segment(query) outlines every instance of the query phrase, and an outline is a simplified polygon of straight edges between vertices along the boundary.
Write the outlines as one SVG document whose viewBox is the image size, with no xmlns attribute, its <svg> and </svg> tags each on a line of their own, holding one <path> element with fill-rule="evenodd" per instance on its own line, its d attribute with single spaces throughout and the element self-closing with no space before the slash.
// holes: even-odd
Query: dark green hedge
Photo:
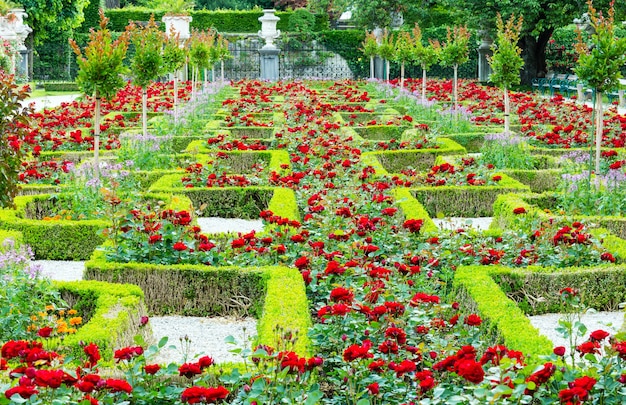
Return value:
<svg viewBox="0 0 626 405">
<path fill-rule="evenodd" d="M 561 170 L 557 169 L 535 170 L 537 169 L 525 170 L 520 170 L 508 169 L 503 171 L 504 173 L 524 184 L 528 185 L 533 193 L 542 193 L 546 191 L 552 191 L 556 190 L 560 181 Z"/>
<path fill-rule="evenodd" d="M 44 87 L 45 91 L 59 91 L 78 92 L 80 91 L 77 84 L 74 82 L 48 82 L 43 85 L 45 86 Z"/>
<path fill-rule="evenodd" d="M 361 50 L 365 34 L 364 30 L 327 30 L 320 33 L 319 38 L 321 42 L 328 50 L 336 53 L 345 59 L 355 78 L 360 78 L 369 77 L 369 60 L 366 60 Z"/>
<path fill-rule="evenodd" d="M 210 28 L 214 28 L 223 33 L 255 33 L 260 30 L 261 24 L 257 19 L 263 15 L 263 11 L 251 10 L 218 10 L 214 11 L 206 10 L 196 10 L 189 13 L 192 17 L 191 28 L 199 30 L 205 30 Z M 155 20 L 160 21 L 166 11 L 157 11 L 139 8 L 124 8 L 120 9 L 106 9 L 106 16 L 111 19 L 109 27 L 112 31 L 123 32 L 130 21 L 148 21 L 151 14 L 154 14 Z M 293 13 L 289 11 L 279 12 L 274 13 L 280 18 L 276 27 L 283 32 L 288 32 L 288 25 L 289 17 Z M 328 19 L 327 15 L 316 15 L 314 31 L 320 31 L 328 28 Z"/>
<path fill-rule="evenodd" d="M 367 140 L 389 140 L 393 139 L 400 140 L 401 137 L 404 131 L 410 127 L 406 126 L 399 126 L 377 125 L 371 125 L 373 126 L 356 127 L 352 128 L 357 132 L 358 135 Z"/>
<path fill-rule="evenodd" d="M 497 197 L 501 194 L 527 192 L 529 191 L 529 187 L 511 179 L 507 175 L 502 175 L 503 186 L 449 186 L 412 188 L 411 191 L 414 197 L 424 206 L 431 217 L 436 217 L 441 214 L 445 216 L 478 217 L 485 217 L 492 216 L 493 210 L 493 205 Z"/>
<path fill-rule="evenodd" d="M 365 156 L 373 156 L 379 161 L 381 166 L 389 173 L 398 173 L 405 169 L 411 167 L 418 170 L 429 170 L 434 163 L 437 156 L 450 155 L 462 155 L 466 153 L 465 149 L 450 139 L 443 138 L 439 140 L 440 149 L 401 150 L 369 152 L 362 154 Z"/>
<path fill-rule="evenodd" d="M 138 285 L 142 290 L 150 313 L 157 315 L 177 314 L 188 316 L 220 316 L 231 315 L 260 317 L 267 286 L 267 273 L 258 269 L 243 269 L 235 267 L 213 267 L 193 265 L 176 265 L 166 266 L 141 263 L 112 263 L 105 260 L 103 252 L 97 251 L 87 264 L 84 275 L 85 279 Z"/>
</svg>

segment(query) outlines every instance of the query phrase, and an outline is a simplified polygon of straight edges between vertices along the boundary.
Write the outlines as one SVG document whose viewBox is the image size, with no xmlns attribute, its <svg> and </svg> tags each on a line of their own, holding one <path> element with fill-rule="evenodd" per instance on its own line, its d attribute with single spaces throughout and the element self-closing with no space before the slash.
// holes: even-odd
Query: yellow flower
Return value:
<svg viewBox="0 0 626 405">
<path fill-rule="evenodd" d="M 38 319 L 37 315 L 33 315 L 29 318 L 33 321 L 37 321 Z M 43 318 L 45 315 L 45 313 L 41 313 L 40 311 L 39 316 Z"/>
<path fill-rule="evenodd" d="M 80 325 L 82 322 L 82 317 L 74 317 L 69 320 L 70 325 L 76 326 L 74 325 Z"/>
<path fill-rule="evenodd" d="M 65 310 L 59 310 L 58 315 L 59 313 L 60 318 L 61 317 L 65 316 Z"/>
</svg>

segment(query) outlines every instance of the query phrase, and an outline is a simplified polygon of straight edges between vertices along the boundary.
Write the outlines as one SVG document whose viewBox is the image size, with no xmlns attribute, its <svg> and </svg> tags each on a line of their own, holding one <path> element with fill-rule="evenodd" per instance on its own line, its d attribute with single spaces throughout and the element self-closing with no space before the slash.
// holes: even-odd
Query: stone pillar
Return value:
<svg viewBox="0 0 626 405">
<path fill-rule="evenodd" d="M 493 43 L 493 39 L 489 35 L 487 31 L 481 31 L 481 43 L 478 48 L 478 78 L 480 82 L 485 82 L 489 81 L 489 76 L 491 73 L 491 69 L 487 57 L 493 56 L 493 52 L 491 48 Z"/>
<path fill-rule="evenodd" d="M 264 47 L 259 50 L 261 63 L 260 62 L 261 72 L 261 80 L 277 81 L 279 78 L 279 59 L 280 49 L 275 47 Z"/>
<path fill-rule="evenodd" d="M 279 79 L 279 59 L 280 49 L 274 45 L 274 40 L 279 37 L 280 31 L 275 28 L 280 18 L 274 15 L 275 9 L 265 9 L 263 16 L 258 18 L 259 22 L 261 22 L 261 29 L 258 33 L 259 36 L 265 40 L 265 45 L 259 50 L 261 62 L 261 79 L 266 80 L 275 81 Z"/>
</svg>

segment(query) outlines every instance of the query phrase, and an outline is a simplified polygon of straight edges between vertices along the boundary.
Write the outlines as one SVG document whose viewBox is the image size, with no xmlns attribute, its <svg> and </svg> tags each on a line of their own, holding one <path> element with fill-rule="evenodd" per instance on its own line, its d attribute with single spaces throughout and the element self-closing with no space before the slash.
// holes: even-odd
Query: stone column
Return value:
<svg viewBox="0 0 626 405">
<path fill-rule="evenodd" d="M 489 76 L 491 73 L 491 69 L 487 57 L 493 56 L 493 52 L 491 48 L 493 43 L 493 39 L 489 35 L 487 31 L 483 30 L 478 33 L 481 34 L 481 43 L 478 48 L 478 78 L 480 82 L 485 82 L 489 81 Z"/>
<path fill-rule="evenodd" d="M 275 28 L 280 18 L 274 15 L 275 9 L 264 9 L 264 16 L 257 18 L 261 23 L 261 29 L 258 33 L 259 36 L 265 40 L 265 45 L 260 49 L 261 69 L 260 75 L 263 80 L 275 81 L 279 79 L 279 59 L 280 49 L 274 45 L 274 40 L 279 37 L 280 31 Z"/>
</svg>

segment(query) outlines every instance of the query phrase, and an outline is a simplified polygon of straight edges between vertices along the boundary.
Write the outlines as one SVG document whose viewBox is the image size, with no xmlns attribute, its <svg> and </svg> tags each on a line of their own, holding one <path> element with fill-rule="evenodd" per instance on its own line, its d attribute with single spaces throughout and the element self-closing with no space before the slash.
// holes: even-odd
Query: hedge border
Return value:
<svg viewBox="0 0 626 405">
<path fill-rule="evenodd" d="M 82 349 L 81 342 L 92 342 L 98 345 L 103 359 L 113 359 L 113 349 L 133 344 L 135 335 L 142 335 L 146 341 L 151 339 L 151 328 L 141 327 L 141 317 L 147 314 L 144 299 L 144 294 L 138 286 L 127 284 L 122 285 L 97 281 L 83 280 L 85 281 L 54 281 L 52 285 L 64 295 L 68 293 L 77 296 L 84 294 L 94 294 L 95 304 L 95 309 L 91 319 L 79 328 L 75 334 L 66 336 L 62 342 L 63 347 L 73 358 L 80 358 L 84 356 Z"/>
<path fill-rule="evenodd" d="M 36 194 L 38 195 L 19 196 L 14 199 L 16 209 L 0 209 L 0 229 L 18 231 L 23 234 L 23 242 L 31 247 L 37 259 L 62 260 L 88 260 L 93 251 L 104 242 L 104 238 L 98 233 L 109 225 L 109 220 L 61 220 L 47 221 L 24 218 L 25 211 L 28 204 L 37 200 L 45 200 L 51 198 L 53 194 Z M 174 207 L 183 207 L 188 208 L 190 204 L 189 200 L 181 196 L 176 196 L 159 193 L 148 193 L 144 197 L 164 200 Z"/>
</svg>

